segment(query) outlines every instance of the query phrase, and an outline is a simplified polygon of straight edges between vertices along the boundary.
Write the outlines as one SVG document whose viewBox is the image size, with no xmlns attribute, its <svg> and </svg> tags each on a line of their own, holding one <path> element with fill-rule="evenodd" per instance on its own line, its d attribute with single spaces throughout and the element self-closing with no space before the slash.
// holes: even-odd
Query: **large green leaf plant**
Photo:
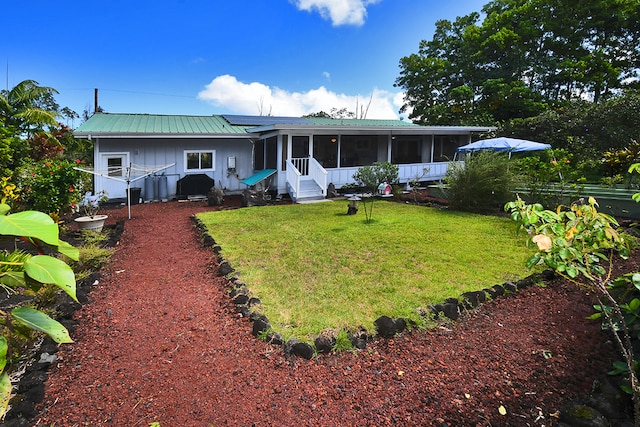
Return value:
<svg viewBox="0 0 640 427">
<path fill-rule="evenodd" d="M 0 239 L 21 240 L 34 248 L 33 254 L 15 250 L 11 253 L 7 250 L 0 251 L 0 287 L 10 293 L 28 290 L 37 291 L 42 285 L 49 284 L 57 286 L 70 296 L 73 300 L 77 301 L 75 274 L 69 265 L 59 259 L 47 254 L 56 251 L 76 261 L 80 258 L 78 249 L 59 239 L 59 227 L 48 214 L 37 211 L 26 211 L 9 214 L 10 206 L 0 203 Z M 0 323 L 2 330 L 0 337 L 0 417 L 6 412 L 11 394 L 12 387 L 7 370 L 7 364 L 10 352 L 10 338 L 17 327 L 24 327 L 45 333 L 58 343 L 72 343 L 68 332 L 64 326 L 41 311 L 27 306 L 19 306 L 7 311 L 0 309 Z"/>
</svg>

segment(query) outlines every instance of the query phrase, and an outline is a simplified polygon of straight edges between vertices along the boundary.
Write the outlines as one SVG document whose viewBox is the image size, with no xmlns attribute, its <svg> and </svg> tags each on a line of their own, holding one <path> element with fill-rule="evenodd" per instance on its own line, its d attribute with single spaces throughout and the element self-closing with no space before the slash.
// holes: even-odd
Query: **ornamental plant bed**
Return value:
<svg viewBox="0 0 640 427">
<path fill-rule="evenodd" d="M 34 308 L 58 321 L 70 331 L 74 330 L 76 323 L 72 319 L 73 312 L 88 301 L 87 297 L 92 285 L 99 276 L 97 264 L 102 264 L 117 241 L 122 229 L 122 223 L 109 226 L 102 234 L 89 235 L 68 229 L 60 235 L 61 240 L 80 249 L 80 260 L 75 262 L 69 258 L 64 258 L 65 261 L 78 266 L 82 272 L 81 276 L 76 276 L 75 301 L 55 285 L 44 285 L 39 288 L 18 288 L 13 290 L 7 287 L 0 295 L 0 309 L 4 314 L 18 307 Z M 3 418 L 7 425 L 14 425 L 35 412 L 35 404 L 42 400 L 48 367 L 54 361 L 58 346 L 51 337 L 23 328 L 14 321 L 10 327 L 12 332 L 9 336 L 8 371 L 13 388 L 8 412 Z M 32 245 L 21 240 L 8 238 L 0 243 L 0 250 L 10 253 L 17 250 L 34 255 L 41 254 L 59 256 L 58 252 L 49 247 L 41 246 L 39 251 Z"/>
<path fill-rule="evenodd" d="M 203 247 L 189 216 L 210 209 L 203 203 L 161 203 L 132 206 L 132 214 L 109 265 L 75 318 L 74 344 L 62 346 L 50 371 L 43 402 L 30 425 L 145 426 L 157 420 L 163 426 L 254 425 L 258 426 L 447 425 L 557 425 L 564 404 L 590 392 L 594 380 L 606 372 L 617 355 L 599 323 L 585 320 L 592 312 L 590 296 L 561 280 L 554 280 L 545 287 L 534 287 L 485 303 L 456 322 L 426 331 L 417 331 L 371 342 L 365 351 L 343 353 L 307 360 L 286 357 L 281 350 L 251 337 L 251 323 L 237 315 L 228 295 L 228 282 L 217 274 L 218 267 L 210 247 Z M 617 272 L 639 269 L 637 252 L 629 261 L 616 263 Z M 127 212 L 110 211 L 112 221 Z"/>
</svg>

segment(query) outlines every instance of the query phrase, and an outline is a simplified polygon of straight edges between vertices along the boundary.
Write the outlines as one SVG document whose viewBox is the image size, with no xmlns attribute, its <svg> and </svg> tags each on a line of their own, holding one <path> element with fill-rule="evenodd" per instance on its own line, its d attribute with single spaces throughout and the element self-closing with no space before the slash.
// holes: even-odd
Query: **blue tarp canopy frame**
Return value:
<svg viewBox="0 0 640 427">
<path fill-rule="evenodd" d="M 456 148 L 456 152 L 470 152 L 482 150 L 490 150 L 516 152 L 534 151 L 550 149 L 551 145 L 526 140 L 502 137 L 477 141 L 473 143 Z"/>
<path fill-rule="evenodd" d="M 275 169 L 265 169 L 259 171 L 252 175 L 246 178 L 241 180 L 240 182 L 250 187 L 251 187 L 275 174 L 278 171 Z"/>
</svg>

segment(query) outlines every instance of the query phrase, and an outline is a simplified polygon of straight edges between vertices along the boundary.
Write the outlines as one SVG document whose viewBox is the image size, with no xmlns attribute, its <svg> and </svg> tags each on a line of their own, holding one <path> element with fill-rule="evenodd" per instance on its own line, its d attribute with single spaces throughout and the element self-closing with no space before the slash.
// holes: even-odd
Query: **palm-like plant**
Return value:
<svg viewBox="0 0 640 427">
<path fill-rule="evenodd" d="M 10 90 L 4 90 L 0 91 L 0 118 L 7 127 L 12 126 L 25 133 L 30 134 L 37 130 L 43 130 L 48 127 L 55 127 L 59 124 L 56 118 L 57 114 L 57 105 L 53 99 L 53 95 L 58 93 L 56 89 L 50 87 L 40 86 L 39 83 L 33 80 L 24 80 Z"/>
</svg>

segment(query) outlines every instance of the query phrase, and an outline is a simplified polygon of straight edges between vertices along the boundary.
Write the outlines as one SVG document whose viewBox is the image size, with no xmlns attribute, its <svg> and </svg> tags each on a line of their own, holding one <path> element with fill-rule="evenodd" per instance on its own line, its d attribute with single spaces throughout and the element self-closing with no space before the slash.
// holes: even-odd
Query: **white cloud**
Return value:
<svg viewBox="0 0 640 427">
<path fill-rule="evenodd" d="M 352 25 L 359 26 L 363 25 L 367 14 L 366 6 L 377 3 L 381 0 L 290 0 L 299 10 L 310 12 L 316 11 L 325 19 L 331 20 L 334 26 L 347 25 Z"/>
<path fill-rule="evenodd" d="M 325 71 L 322 73 L 323 77 L 324 77 L 328 80 L 332 79 L 331 78 L 331 74 L 329 72 Z"/>
<path fill-rule="evenodd" d="M 396 111 L 399 111 L 402 107 L 405 102 L 405 93 L 403 92 L 398 92 L 394 94 L 393 95 L 393 104 L 396 109 Z M 408 107 L 405 112 L 404 111 L 401 115 L 404 119 L 408 119 L 408 117 L 411 113 L 414 110 L 410 107 Z"/>
<path fill-rule="evenodd" d="M 367 119 L 398 119 L 398 102 L 402 100 L 402 94 L 375 89 L 371 93 L 363 95 L 351 95 L 341 94 L 329 91 L 324 86 L 304 92 L 291 92 L 275 87 L 270 87 L 259 82 L 246 83 L 240 82 L 232 75 L 223 75 L 215 78 L 198 94 L 198 98 L 223 109 L 237 114 L 258 115 L 289 116 L 297 117 L 321 111 L 329 113 L 332 108 L 340 109 L 345 108 L 349 111 L 361 113 L 364 109 Z"/>
</svg>

